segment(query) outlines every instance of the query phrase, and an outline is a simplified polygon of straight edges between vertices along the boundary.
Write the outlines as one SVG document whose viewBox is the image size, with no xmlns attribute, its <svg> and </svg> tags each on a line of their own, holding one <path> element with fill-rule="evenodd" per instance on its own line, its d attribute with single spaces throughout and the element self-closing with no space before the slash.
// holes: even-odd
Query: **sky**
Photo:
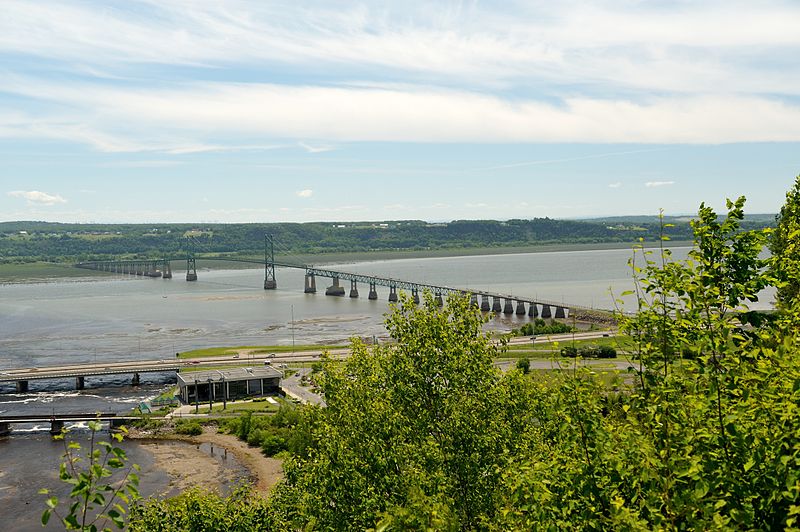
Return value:
<svg viewBox="0 0 800 532">
<path fill-rule="evenodd" d="M 721 210 L 727 197 L 748 196 L 747 213 L 777 212 L 800 167 L 800 3 L 794 1 L 491 1 L 315 2 L 139 0 L 111 1 L 0 0 L 0 221 L 35 220 L 70 222 L 232 222 L 576 218 L 633 214 L 689 214 L 703 201 Z"/>
</svg>

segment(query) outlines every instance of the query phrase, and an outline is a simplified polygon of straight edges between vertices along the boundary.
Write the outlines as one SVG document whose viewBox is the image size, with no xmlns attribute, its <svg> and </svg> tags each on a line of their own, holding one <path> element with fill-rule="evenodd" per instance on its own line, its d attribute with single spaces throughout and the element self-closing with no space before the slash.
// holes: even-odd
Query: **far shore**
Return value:
<svg viewBox="0 0 800 532">
<path fill-rule="evenodd" d="M 630 249 L 640 243 L 621 242 L 609 242 L 605 243 L 576 243 L 548 244 L 512 247 L 448 248 L 444 249 L 353 252 L 348 252 L 317 254 L 301 254 L 291 257 L 292 262 L 300 260 L 308 264 L 342 264 L 360 262 L 469 256 L 496 255 L 603 250 Z M 12 284 L 47 282 L 60 279 L 85 280 L 103 279 L 108 277 L 109 273 L 75 268 L 69 263 L 31 262 L 33 263 L 20 263 L 0 264 L 0 284 Z M 203 262 L 202 257 L 197 257 L 198 267 L 206 269 L 243 269 L 259 267 L 251 264 L 219 261 L 209 261 Z M 690 241 L 671 241 L 665 243 L 665 247 L 674 248 L 692 245 Z M 660 242 L 641 242 L 647 248 L 659 247 Z M 290 260 L 278 255 L 275 261 Z M 180 271 L 179 267 L 173 271 Z"/>
</svg>

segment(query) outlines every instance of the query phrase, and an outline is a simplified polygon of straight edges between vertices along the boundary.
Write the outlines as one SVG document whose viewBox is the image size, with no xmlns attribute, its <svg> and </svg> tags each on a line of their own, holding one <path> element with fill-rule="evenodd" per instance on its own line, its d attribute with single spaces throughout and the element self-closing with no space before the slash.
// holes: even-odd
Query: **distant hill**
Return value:
<svg viewBox="0 0 800 532">
<path fill-rule="evenodd" d="M 461 220 L 445 223 L 433 223 L 417 220 L 392 220 L 381 222 L 337 222 L 245 224 L 72 224 L 26 221 L 0 223 L 0 262 L 69 261 L 122 257 L 142 258 L 184 254 L 190 249 L 197 254 L 263 255 L 265 234 L 274 234 L 277 254 L 314 254 L 336 252 L 398 251 L 517 247 L 551 244 L 606 243 L 633 243 L 641 239 L 657 241 L 660 229 L 657 216 L 623 216 L 588 220 L 559 220 L 547 218 L 502 220 Z M 692 234 L 687 218 L 671 217 L 666 220 L 673 225 L 664 231 L 672 240 L 689 240 Z M 774 215 L 754 215 L 748 217 L 744 225 L 748 229 L 774 224 Z"/>
</svg>

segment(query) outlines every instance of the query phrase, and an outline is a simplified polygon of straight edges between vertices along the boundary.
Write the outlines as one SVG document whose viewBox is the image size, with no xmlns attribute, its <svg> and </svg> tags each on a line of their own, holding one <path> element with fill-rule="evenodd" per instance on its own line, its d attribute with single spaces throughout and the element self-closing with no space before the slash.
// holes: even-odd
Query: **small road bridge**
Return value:
<svg viewBox="0 0 800 532">
<path fill-rule="evenodd" d="M 369 286 L 368 299 L 373 300 L 378 299 L 377 286 L 387 287 L 389 291 L 388 301 L 398 302 L 398 290 L 407 290 L 417 304 L 420 300 L 420 292 L 430 291 L 438 305 L 443 304 L 443 298 L 451 294 L 469 295 L 473 305 L 480 307 L 482 311 L 499 314 L 549 318 L 567 318 L 570 311 L 581 307 L 522 296 L 440 285 L 348 272 L 336 269 L 320 268 L 311 265 L 274 261 L 274 242 L 271 235 L 265 237 L 265 251 L 263 260 L 226 257 L 202 257 L 203 261 L 219 261 L 257 264 L 265 267 L 264 290 L 277 289 L 275 268 L 291 268 L 305 270 L 305 293 L 317 293 L 316 281 L 318 277 L 330 279 L 331 283 L 325 290 L 325 295 L 356 298 L 360 297 L 359 284 Z M 191 253 L 185 257 L 168 257 L 150 260 L 112 260 L 80 262 L 75 267 L 112 273 L 169 279 L 173 278 L 171 262 L 186 261 L 186 280 L 192 282 L 198 280 L 196 264 L 197 258 Z M 348 281 L 350 281 L 349 294 L 341 283 Z"/>
<path fill-rule="evenodd" d="M 126 423 L 138 419 L 133 417 L 119 416 L 114 413 L 58 414 L 47 414 L 9 415 L 4 414 L 0 415 L 0 436 L 6 436 L 10 434 L 12 425 L 17 424 L 27 424 L 50 423 L 50 433 L 54 435 L 59 434 L 67 422 L 78 423 L 94 421 L 108 422 L 110 428 L 118 427 Z"/>
</svg>

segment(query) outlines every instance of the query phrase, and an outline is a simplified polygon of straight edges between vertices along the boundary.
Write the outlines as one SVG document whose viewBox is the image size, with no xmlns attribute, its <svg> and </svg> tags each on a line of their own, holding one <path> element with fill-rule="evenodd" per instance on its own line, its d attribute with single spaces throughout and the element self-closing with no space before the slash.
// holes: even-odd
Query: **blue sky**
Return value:
<svg viewBox="0 0 800 532">
<path fill-rule="evenodd" d="M 172 1 L 77 2 L 3 0 L 0 21 L 0 220 L 30 219 L 75 222 L 244 222 L 320 220 L 570 218 L 611 215 L 695 212 L 701 200 L 721 208 L 725 197 L 748 196 L 748 212 L 776 212 L 800 167 L 800 9 L 798 2 L 685 1 L 547 2 L 208 2 Z"/>
</svg>

